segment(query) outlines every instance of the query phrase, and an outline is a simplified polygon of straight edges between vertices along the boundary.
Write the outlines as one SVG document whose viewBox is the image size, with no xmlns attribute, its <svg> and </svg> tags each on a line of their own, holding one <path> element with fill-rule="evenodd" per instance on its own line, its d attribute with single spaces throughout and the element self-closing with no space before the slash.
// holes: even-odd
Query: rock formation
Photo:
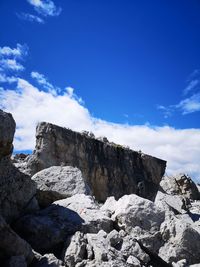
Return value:
<svg viewBox="0 0 200 267">
<path fill-rule="evenodd" d="M 15 122 L 11 114 L 9 113 L 3 112 L 5 111 L 0 110 L 0 160 L 4 157 L 9 156 L 12 154 L 13 146 L 13 144 L 12 144 L 15 131 Z"/>
<path fill-rule="evenodd" d="M 77 167 L 81 170 L 97 200 L 101 201 L 105 201 L 108 196 L 115 196 L 117 199 L 126 194 L 136 193 L 141 196 L 149 199 L 154 200 L 158 189 L 159 183 L 165 171 L 166 162 L 148 155 L 127 149 L 123 148 L 122 146 L 110 144 L 107 142 L 103 142 L 85 135 L 48 123 L 43 122 L 37 126 L 36 135 L 36 146 L 33 155 L 28 158 L 28 168 L 32 175 L 41 170 L 51 166 L 68 165 Z"/>
<path fill-rule="evenodd" d="M 92 136 L 88 137 L 53 125 L 44 123 L 40 124 L 37 130 L 37 143 L 35 152 L 30 156 L 22 155 L 14 157 L 15 167 L 10 158 L 14 128 L 4 127 L 14 120 L 11 115 L 1 112 L 4 119 L 0 118 L 0 136 L 6 136 L 10 138 L 1 138 L 2 151 L 0 161 L 0 266 L 5 267 L 148 267 L 200 267 L 200 200 L 198 188 L 189 176 L 185 175 L 166 176 L 161 180 L 158 193 L 158 185 L 165 168 L 165 162 L 161 160 L 108 143 L 107 138 L 102 142 L 97 140 Z M 26 173 L 30 172 L 34 173 L 31 180 L 30 175 L 20 172 L 21 168 Z M 35 195 L 39 201 L 41 207 L 37 206 Z M 157 191 L 157 197 L 152 202 Z M 151 188 L 154 193 L 149 193 Z"/>
</svg>

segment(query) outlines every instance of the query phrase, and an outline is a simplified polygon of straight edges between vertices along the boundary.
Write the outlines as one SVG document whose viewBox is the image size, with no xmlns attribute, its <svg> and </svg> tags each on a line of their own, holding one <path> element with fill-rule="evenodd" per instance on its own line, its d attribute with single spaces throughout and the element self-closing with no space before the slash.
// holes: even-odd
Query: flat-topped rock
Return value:
<svg viewBox="0 0 200 267">
<path fill-rule="evenodd" d="M 79 168 L 81 170 L 97 200 L 101 201 L 105 201 L 108 196 L 115 196 L 118 200 L 122 195 L 135 193 L 150 200 L 154 200 L 158 189 L 159 183 L 165 171 L 166 163 L 165 161 L 121 146 L 98 140 L 92 137 L 64 128 L 48 123 L 43 122 L 38 125 L 36 131 L 36 146 L 32 156 L 28 156 L 27 163 L 29 171 L 32 175 L 43 169 L 53 166 L 71 166 Z"/>
</svg>

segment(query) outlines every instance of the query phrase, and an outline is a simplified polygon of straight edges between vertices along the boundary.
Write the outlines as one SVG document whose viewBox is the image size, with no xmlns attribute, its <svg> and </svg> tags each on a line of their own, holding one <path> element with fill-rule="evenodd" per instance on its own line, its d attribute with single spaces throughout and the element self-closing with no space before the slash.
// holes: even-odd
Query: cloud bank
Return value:
<svg viewBox="0 0 200 267">
<path fill-rule="evenodd" d="M 200 181 L 200 129 L 187 129 L 181 130 L 170 127 L 155 127 L 147 125 L 128 125 L 112 123 L 99 119 L 93 117 L 85 106 L 82 105 L 78 100 L 72 89 L 67 88 L 62 95 L 51 91 L 46 91 L 34 86 L 29 82 L 19 77 L 16 90 L 13 90 L 0 88 L 0 96 L 1 100 L 0 107 L 1 108 L 12 113 L 16 121 L 17 125 L 14 144 L 16 150 L 30 150 L 34 149 L 35 141 L 35 128 L 37 123 L 41 121 L 47 121 L 64 127 L 68 127 L 77 131 L 87 130 L 92 132 L 97 136 L 107 136 L 110 141 L 130 147 L 134 150 L 141 150 L 146 153 L 159 157 L 168 161 L 167 168 L 167 173 L 182 172 L 188 173 Z"/>
<path fill-rule="evenodd" d="M 76 95 L 72 87 L 67 87 L 63 90 L 51 84 L 44 75 L 36 71 L 31 72 L 30 77 L 33 81 L 26 80 L 21 77 L 22 74 L 18 68 L 13 66 L 18 66 L 27 54 L 28 48 L 19 44 L 16 48 L 4 47 L 0 47 L 0 60 L 13 60 L 14 63 L 10 64 L 13 67 L 1 66 L 0 72 L 0 83 L 4 83 L 0 90 L 0 108 L 12 113 L 17 125 L 14 143 L 15 151 L 28 150 L 33 150 L 35 145 L 35 128 L 38 122 L 45 121 L 49 122 L 78 131 L 86 130 L 91 131 L 98 137 L 105 136 L 111 141 L 131 148 L 136 151 L 141 150 L 145 153 L 167 160 L 167 173 L 183 172 L 187 173 L 200 182 L 200 129 L 176 129 L 168 126 L 162 127 L 148 125 L 139 125 L 119 124 L 110 122 L 93 117 L 81 98 Z M 198 102 L 195 102 L 196 98 L 200 101 L 197 95 L 188 102 L 184 99 L 179 108 L 190 110 L 198 109 Z M 166 109 L 163 105 L 160 109 Z M 192 100 L 194 104 L 190 107 Z"/>
</svg>

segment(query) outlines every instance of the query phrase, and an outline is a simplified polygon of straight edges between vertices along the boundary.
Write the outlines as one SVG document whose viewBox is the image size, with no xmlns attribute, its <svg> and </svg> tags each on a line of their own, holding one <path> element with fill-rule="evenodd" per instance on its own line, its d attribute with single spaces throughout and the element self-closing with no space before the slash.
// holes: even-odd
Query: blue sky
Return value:
<svg viewBox="0 0 200 267">
<path fill-rule="evenodd" d="M 16 151 L 34 149 L 34 128 L 38 121 L 46 120 L 78 130 L 88 129 L 99 135 L 106 135 L 112 140 L 168 160 L 168 172 L 184 171 L 196 177 L 200 177 L 200 61 L 200 4 L 199 0 L 183 1 L 111 0 L 20 0 L 16 1 L 6 0 L 0 0 L 0 20 L 1 24 L 0 45 L 0 107 L 13 113 L 17 123 L 15 146 Z"/>
</svg>

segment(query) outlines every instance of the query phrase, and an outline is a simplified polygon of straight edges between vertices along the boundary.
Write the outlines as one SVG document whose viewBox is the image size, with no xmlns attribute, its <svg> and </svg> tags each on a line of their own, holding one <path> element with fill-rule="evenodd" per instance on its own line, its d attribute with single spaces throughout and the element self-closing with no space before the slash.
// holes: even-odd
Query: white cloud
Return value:
<svg viewBox="0 0 200 267">
<path fill-rule="evenodd" d="M 0 62 L 1 66 L 4 70 L 19 71 L 23 71 L 24 69 L 24 68 L 20 63 L 15 60 L 17 59 L 12 59 L 6 58 L 8 59 L 1 59 Z"/>
<path fill-rule="evenodd" d="M 185 95 L 192 91 L 193 90 L 199 85 L 200 81 L 197 79 L 193 80 L 192 79 L 184 90 L 183 93 Z"/>
<path fill-rule="evenodd" d="M 16 74 L 18 74 L 18 72 L 22 71 L 25 69 L 23 65 L 20 63 L 28 53 L 28 49 L 27 45 L 25 45 L 17 44 L 17 47 L 15 48 L 11 48 L 7 46 L 1 47 L 0 48 L 0 83 L 8 83 L 10 84 L 18 81 L 17 80 Z"/>
<path fill-rule="evenodd" d="M 184 90 L 183 91 L 183 95 L 187 98 L 180 100 L 178 104 L 173 104 L 168 106 L 158 105 L 157 108 L 163 112 L 165 118 L 169 118 L 168 117 L 173 115 L 173 113 L 177 112 L 181 112 L 183 116 L 192 113 L 200 111 L 200 70 L 196 69 L 190 75 L 188 81 L 187 79 L 188 84 Z M 185 96 L 188 95 L 187 97 Z"/>
<path fill-rule="evenodd" d="M 8 76 L 3 73 L 0 73 L 0 83 L 7 83 L 11 84 L 12 83 L 17 82 L 17 78 L 14 76 Z"/>
<path fill-rule="evenodd" d="M 28 49 L 27 45 L 25 45 L 17 44 L 17 47 L 15 48 L 11 48 L 7 46 L 1 47 L 0 48 L 0 57 L 5 58 L 11 58 L 9 57 L 17 58 L 21 58 L 26 55 L 27 55 L 28 51 Z"/>
<path fill-rule="evenodd" d="M 200 111 L 200 93 L 196 94 L 195 94 L 190 97 L 183 100 L 177 105 L 176 104 L 176 108 L 178 108 L 182 110 L 182 113 L 183 115 L 195 112 Z"/>
<path fill-rule="evenodd" d="M 34 71 L 32 72 L 31 73 L 31 77 L 36 80 L 39 85 L 42 85 L 43 88 L 52 93 L 55 95 L 57 90 L 59 91 L 59 89 L 56 90 L 52 84 L 48 82 L 48 80 L 44 75 L 39 73 L 35 71 Z"/>
<path fill-rule="evenodd" d="M 0 108 L 4 109 L 12 113 L 17 123 L 17 128 L 15 138 L 15 150 L 33 149 L 35 142 L 35 126 L 40 121 L 47 121 L 62 126 L 71 128 L 78 131 L 86 130 L 94 132 L 96 136 L 107 136 L 109 140 L 123 145 L 127 145 L 136 150 L 141 150 L 146 153 L 162 158 L 168 161 L 167 173 L 178 172 L 184 172 L 188 173 L 200 181 L 200 129 L 175 129 L 171 127 L 155 127 L 148 125 L 136 126 L 112 123 L 95 118 L 91 115 L 87 108 L 81 105 L 74 94 L 74 91 L 68 88 L 63 95 L 53 94 L 49 91 L 46 92 L 35 87 L 26 80 L 19 79 L 17 87 L 15 91 L 7 89 L 0 88 Z"/>
<path fill-rule="evenodd" d="M 26 0 L 34 7 L 35 11 L 44 16 L 56 16 L 60 15 L 60 14 L 62 10 L 60 7 L 56 7 L 53 1 L 49 0 Z"/>
<path fill-rule="evenodd" d="M 17 12 L 17 17 L 23 20 L 24 20 L 32 22 L 36 22 L 40 24 L 44 24 L 45 23 L 43 19 L 37 16 L 27 13 L 22 13 L 18 14 Z"/>
</svg>

